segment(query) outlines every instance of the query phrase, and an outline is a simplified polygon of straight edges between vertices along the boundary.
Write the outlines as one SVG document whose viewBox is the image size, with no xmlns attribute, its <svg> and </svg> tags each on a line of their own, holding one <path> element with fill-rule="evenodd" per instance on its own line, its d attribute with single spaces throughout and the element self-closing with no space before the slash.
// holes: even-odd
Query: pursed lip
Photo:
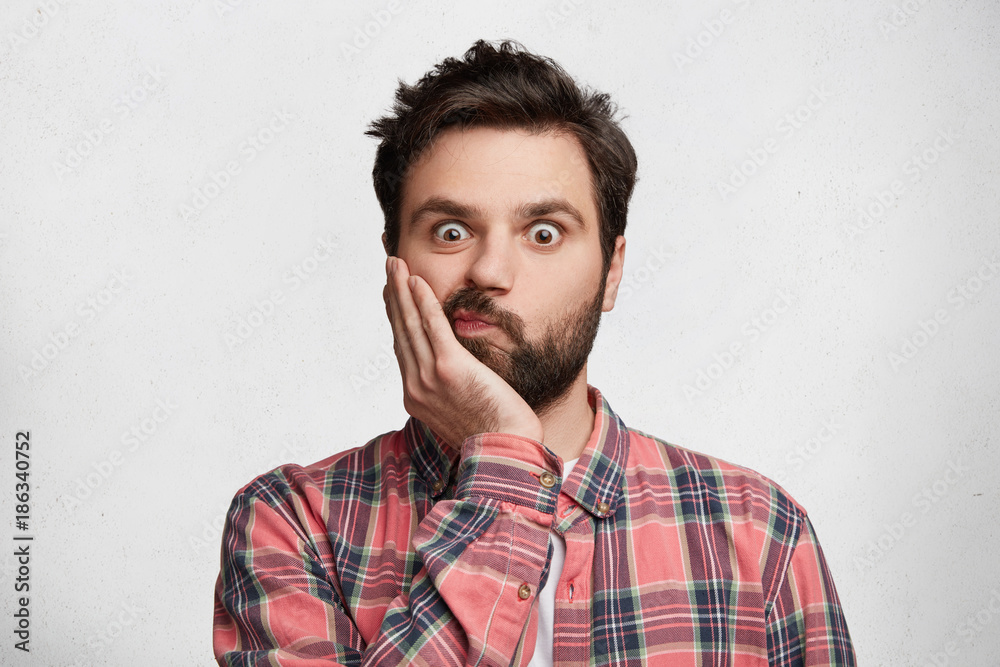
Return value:
<svg viewBox="0 0 1000 667">
<path fill-rule="evenodd" d="M 482 322 L 491 325 L 495 325 L 495 323 L 488 317 L 475 313 L 460 309 L 453 312 L 453 319 L 457 320 L 476 321 Z"/>
</svg>

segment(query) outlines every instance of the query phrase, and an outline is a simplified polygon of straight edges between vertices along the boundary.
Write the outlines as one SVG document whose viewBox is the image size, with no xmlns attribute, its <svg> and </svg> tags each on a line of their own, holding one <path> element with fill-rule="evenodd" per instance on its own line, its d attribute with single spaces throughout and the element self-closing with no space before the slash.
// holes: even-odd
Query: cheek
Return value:
<svg viewBox="0 0 1000 667">
<path fill-rule="evenodd" d="M 537 332 L 548 327 L 552 326 L 558 329 L 576 305 L 581 297 L 575 290 L 567 289 L 558 283 L 539 280 L 532 283 L 528 289 L 520 295 L 517 305 L 511 305 L 524 320 L 530 331 Z"/>
<path fill-rule="evenodd" d="M 448 267 L 424 260 L 415 260 L 408 264 L 411 275 L 418 275 L 428 283 L 438 300 L 443 304 L 452 293 L 462 285 L 459 275 Z"/>
<path fill-rule="evenodd" d="M 583 262 L 567 262 L 557 267 L 546 267 L 545 271 L 538 272 L 527 281 L 529 300 L 540 313 L 559 314 L 565 309 L 571 309 L 585 300 L 592 298 L 597 286 L 597 272 L 589 270 Z"/>
<path fill-rule="evenodd" d="M 556 324 L 567 323 L 577 317 L 582 309 L 590 307 L 594 300 L 597 292 L 598 285 L 586 280 L 586 284 L 581 283 L 575 285 L 570 289 L 562 289 L 557 294 L 554 290 L 550 296 L 549 307 L 546 311 L 539 314 L 540 317 Z"/>
</svg>

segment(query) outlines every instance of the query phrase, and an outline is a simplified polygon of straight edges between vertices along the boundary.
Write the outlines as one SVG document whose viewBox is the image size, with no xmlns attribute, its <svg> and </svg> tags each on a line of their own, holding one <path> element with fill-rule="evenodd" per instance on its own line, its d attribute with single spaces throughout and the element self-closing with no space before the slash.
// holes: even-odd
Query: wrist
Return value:
<svg viewBox="0 0 1000 667">
<path fill-rule="evenodd" d="M 554 510 L 561 482 L 561 463 L 556 455 L 535 439 L 512 433 L 483 432 L 467 438 L 462 447 L 455 493 L 455 500 L 462 500 L 478 497 L 488 497 L 551 514 Z"/>
<path fill-rule="evenodd" d="M 533 440 L 542 444 L 544 437 L 544 430 L 540 422 L 537 418 L 532 422 L 526 422 L 514 423 L 498 428 L 496 432 L 515 435 Z"/>
</svg>

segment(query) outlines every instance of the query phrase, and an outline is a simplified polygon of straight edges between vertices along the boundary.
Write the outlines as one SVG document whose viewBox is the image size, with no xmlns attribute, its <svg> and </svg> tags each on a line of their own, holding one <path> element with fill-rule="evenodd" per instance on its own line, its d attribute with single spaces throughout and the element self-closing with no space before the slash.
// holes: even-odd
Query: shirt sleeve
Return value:
<svg viewBox="0 0 1000 667">
<path fill-rule="evenodd" d="M 266 496 L 249 488 L 237 496 L 229 512 L 223 535 L 222 564 L 215 595 L 214 651 L 220 665 L 257 665 L 303 667 L 335 665 L 527 665 L 537 629 L 537 594 L 548 572 L 549 534 L 561 481 L 559 459 L 536 441 L 510 434 L 486 433 L 470 437 L 464 442 L 454 498 L 438 501 L 418 525 L 411 546 L 418 564 L 409 588 L 392 600 L 376 636 L 362 637 L 332 575 L 323 564 L 332 562 L 310 535 L 317 532 L 316 519 L 286 495 Z M 339 568 L 350 555 L 333 554 Z"/>
<path fill-rule="evenodd" d="M 818 666 L 856 666 L 855 657 L 843 612 L 832 578 L 813 527 L 808 516 L 802 514 L 803 523 L 782 582 L 767 618 L 767 634 L 770 665 L 783 667 Z"/>
</svg>

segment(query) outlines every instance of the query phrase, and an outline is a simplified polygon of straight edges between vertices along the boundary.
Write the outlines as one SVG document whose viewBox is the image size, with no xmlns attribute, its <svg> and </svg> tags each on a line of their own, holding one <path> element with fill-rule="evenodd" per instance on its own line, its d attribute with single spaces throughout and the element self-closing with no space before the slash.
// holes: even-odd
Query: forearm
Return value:
<svg viewBox="0 0 1000 667">
<path fill-rule="evenodd" d="M 525 665 L 531 653 L 523 654 L 522 645 L 534 646 L 536 601 L 548 564 L 549 533 L 559 487 L 557 459 L 528 438 L 503 434 L 482 434 L 466 439 L 454 500 L 439 501 L 421 523 L 412 543 L 423 567 L 414 581 L 410 595 L 398 597 L 388 611 L 378 639 L 382 646 L 373 648 L 376 660 L 364 664 L 406 664 L 417 655 L 433 664 L 446 658 L 450 665 L 461 655 L 460 664 L 509 665 L 516 656 Z M 551 475 L 554 484 L 547 488 L 540 480 Z M 434 631 L 428 631 L 429 619 L 434 623 Z"/>
<path fill-rule="evenodd" d="M 424 662 L 430 664 L 510 664 L 523 645 L 534 646 L 533 608 L 547 563 L 549 531 L 558 491 L 558 460 L 534 441 L 513 435 L 481 434 L 466 440 L 454 499 L 438 501 L 418 525 L 412 539 L 413 578 L 404 580 L 401 591 L 388 605 L 381 626 L 363 636 L 354 621 L 355 605 L 378 605 L 371 600 L 343 600 L 336 573 L 359 565 L 343 548 L 311 545 L 308 535 L 327 530 L 274 500 L 235 503 L 225 530 L 223 571 L 217 596 L 216 654 L 221 664 L 251 664 L 312 665 L 314 659 L 328 660 L 322 664 L 391 665 Z M 557 483 L 548 488 L 539 482 L 545 472 Z M 360 579 L 371 582 L 378 573 L 365 571 Z M 372 588 L 355 585 L 353 595 Z M 354 548 L 383 547 L 359 542 Z"/>
</svg>

